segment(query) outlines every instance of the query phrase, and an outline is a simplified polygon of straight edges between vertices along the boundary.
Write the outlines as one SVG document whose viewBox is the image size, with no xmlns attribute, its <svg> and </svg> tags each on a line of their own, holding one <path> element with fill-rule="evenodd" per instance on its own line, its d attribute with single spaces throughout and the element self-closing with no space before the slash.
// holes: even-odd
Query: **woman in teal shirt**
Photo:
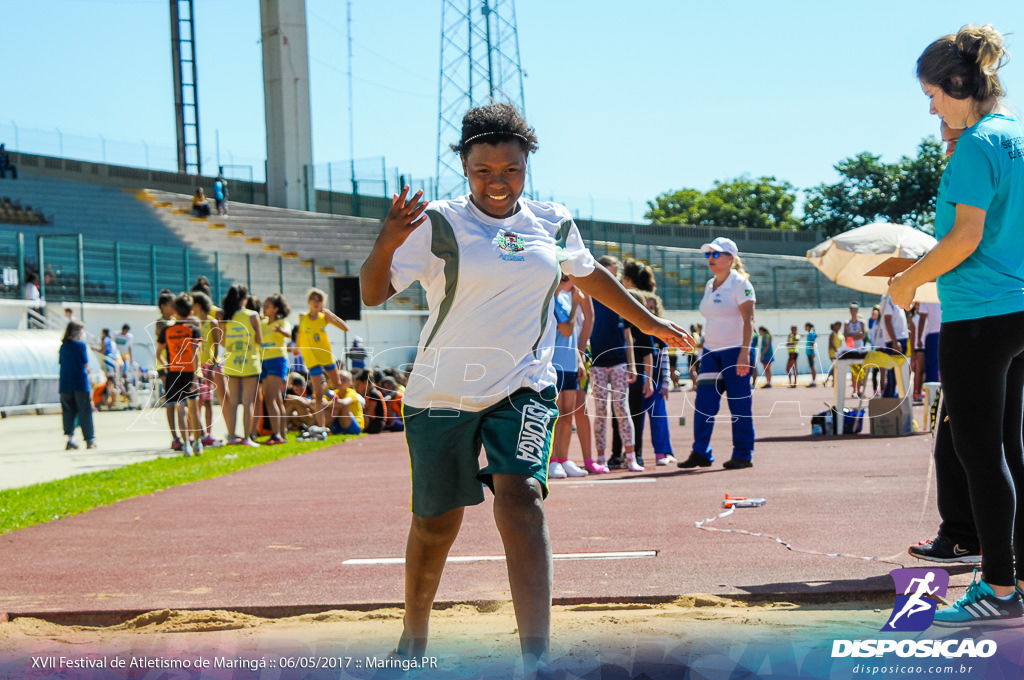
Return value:
<svg viewBox="0 0 1024 680">
<path fill-rule="evenodd" d="M 937 277 L 943 316 L 940 338 L 939 362 L 946 404 L 951 437 L 936 436 L 937 445 L 952 446 L 966 476 L 982 552 L 982 574 L 955 605 L 936 611 L 934 624 L 942 626 L 993 625 L 1024 625 L 1024 601 L 1019 590 L 1024 584 L 1024 503 L 1016 503 L 1024 489 L 1024 448 L 1021 437 L 1024 408 L 1024 126 L 999 102 L 1004 93 L 997 72 L 1007 58 L 1001 34 L 990 26 L 969 26 L 933 42 L 918 59 L 917 74 L 934 113 L 952 128 L 964 130 L 940 184 L 936 209 L 935 233 L 940 239 L 934 250 L 892 281 L 889 293 L 897 306 L 909 308 L 918 285 Z"/>
</svg>

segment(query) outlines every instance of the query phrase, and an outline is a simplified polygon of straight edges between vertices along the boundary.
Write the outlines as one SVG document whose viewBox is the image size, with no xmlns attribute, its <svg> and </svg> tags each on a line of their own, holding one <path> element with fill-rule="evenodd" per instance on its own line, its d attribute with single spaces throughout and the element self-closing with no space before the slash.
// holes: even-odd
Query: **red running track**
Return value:
<svg viewBox="0 0 1024 680">
<path fill-rule="evenodd" d="M 931 438 L 928 434 L 880 440 L 865 434 L 840 438 L 810 436 L 810 416 L 831 399 L 831 389 L 798 387 L 756 391 L 757 443 L 753 469 L 726 471 L 720 466 L 730 450 L 728 423 L 718 423 L 713 445 L 720 458 L 713 467 L 696 471 L 654 466 L 651 452 L 646 473 L 621 472 L 575 480 L 553 480 L 546 506 L 555 554 L 653 551 L 654 557 L 556 560 L 554 588 L 557 602 L 676 598 L 683 594 L 706 593 L 798 599 L 823 593 L 842 598 L 893 591 L 888 571 L 899 566 L 926 566 L 905 554 L 908 545 L 932 536 L 938 524 L 931 467 Z M 349 565 L 347 559 L 402 557 L 409 520 L 409 472 L 404 438 L 384 433 L 226 476 L 120 502 L 91 512 L 0 536 L 0 613 L 69 616 L 92 612 L 124 614 L 159 609 L 228 609 L 273 614 L 402 602 L 402 564 Z M 507 600 L 509 594 L 504 562 L 449 563 L 437 601 Z M 504 552 L 490 514 L 490 497 L 483 506 L 470 508 L 451 556 L 500 556 Z M 765 507 L 741 509 L 706 526 L 767 534 L 790 544 L 795 551 L 768 537 L 697 529 L 694 523 L 719 514 L 724 493 L 768 498 Z M 692 434 L 692 392 L 671 394 L 672 432 L 677 454 L 688 452 Z M 686 415 L 687 427 L 677 424 L 680 411 Z"/>
</svg>

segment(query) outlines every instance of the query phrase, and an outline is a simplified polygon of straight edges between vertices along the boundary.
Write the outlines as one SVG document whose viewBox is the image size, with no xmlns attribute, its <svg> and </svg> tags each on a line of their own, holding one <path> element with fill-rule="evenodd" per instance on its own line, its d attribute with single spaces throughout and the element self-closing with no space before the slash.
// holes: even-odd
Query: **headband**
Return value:
<svg viewBox="0 0 1024 680">
<path fill-rule="evenodd" d="M 510 136 L 517 137 L 525 142 L 530 141 L 523 135 L 515 132 L 499 131 L 489 131 L 491 132 L 486 132 L 475 135 L 467 139 L 463 140 L 462 144 L 463 148 L 467 144 L 481 137 L 497 135 Z"/>
</svg>

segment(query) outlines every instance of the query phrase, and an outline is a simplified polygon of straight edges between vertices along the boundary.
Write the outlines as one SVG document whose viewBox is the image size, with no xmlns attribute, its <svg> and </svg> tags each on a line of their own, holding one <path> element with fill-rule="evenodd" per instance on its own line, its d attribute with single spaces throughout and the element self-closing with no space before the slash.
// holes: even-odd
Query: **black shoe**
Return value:
<svg viewBox="0 0 1024 680">
<path fill-rule="evenodd" d="M 967 547 L 948 538 L 940 535 L 933 539 L 909 547 L 908 553 L 916 558 L 929 561 L 944 563 L 953 563 L 976 564 L 981 562 L 980 551 L 972 546 Z"/>
<path fill-rule="evenodd" d="M 741 459 L 733 457 L 722 465 L 726 469 L 737 469 L 752 468 L 753 466 L 751 459 Z"/>
<path fill-rule="evenodd" d="M 677 462 L 677 468 L 683 468 L 710 467 L 712 463 L 710 459 L 695 452 L 691 452 L 690 456 L 685 461 Z"/>
<path fill-rule="evenodd" d="M 612 455 L 607 462 L 607 467 L 611 470 L 616 470 L 623 469 L 625 466 L 623 459 L 619 456 Z"/>
</svg>

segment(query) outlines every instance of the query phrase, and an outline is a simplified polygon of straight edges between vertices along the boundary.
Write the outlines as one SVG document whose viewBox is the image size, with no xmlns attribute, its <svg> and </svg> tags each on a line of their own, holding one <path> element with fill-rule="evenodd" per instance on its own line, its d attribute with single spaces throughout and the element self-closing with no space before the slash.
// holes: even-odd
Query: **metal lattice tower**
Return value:
<svg viewBox="0 0 1024 680">
<path fill-rule="evenodd" d="M 174 79 L 178 161 L 178 172 L 199 175 L 201 170 L 197 73 L 195 50 L 194 12 L 192 0 L 170 0 L 172 65 Z"/>
<path fill-rule="evenodd" d="M 434 198 L 446 199 L 465 194 L 466 184 L 459 157 L 450 150 L 449 144 L 459 142 L 463 116 L 470 108 L 498 101 L 511 103 L 524 113 L 523 80 L 520 58 L 514 0 L 443 0 L 440 70 L 437 168 Z M 531 177 L 526 191 L 533 194 Z"/>
</svg>

